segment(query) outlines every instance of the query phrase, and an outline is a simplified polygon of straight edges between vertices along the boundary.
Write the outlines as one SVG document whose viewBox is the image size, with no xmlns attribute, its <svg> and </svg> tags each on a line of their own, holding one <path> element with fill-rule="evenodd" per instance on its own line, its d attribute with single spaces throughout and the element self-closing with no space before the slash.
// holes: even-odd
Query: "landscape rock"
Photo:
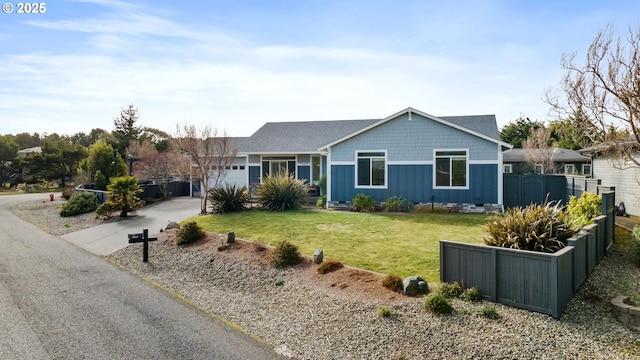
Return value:
<svg viewBox="0 0 640 360">
<path fill-rule="evenodd" d="M 403 280 L 403 290 L 405 295 L 413 296 L 419 294 L 426 294 L 428 291 L 428 285 L 426 281 L 422 278 L 418 276 L 411 276 Z"/>
<path fill-rule="evenodd" d="M 179 224 L 175 222 L 171 221 L 165 228 L 165 230 L 173 229 L 177 229 L 180 228 Z"/>
<path fill-rule="evenodd" d="M 227 235 L 227 243 L 230 244 L 235 242 L 235 233 L 233 232 L 229 232 Z"/>
</svg>

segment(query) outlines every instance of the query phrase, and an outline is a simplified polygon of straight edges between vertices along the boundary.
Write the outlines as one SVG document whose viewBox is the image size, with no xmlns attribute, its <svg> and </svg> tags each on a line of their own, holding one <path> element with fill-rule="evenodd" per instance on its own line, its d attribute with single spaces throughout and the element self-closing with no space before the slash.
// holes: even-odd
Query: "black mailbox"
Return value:
<svg viewBox="0 0 640 360">
<path fill-rule="evenodd" d="M 132 234 L 128 234 L 128 237 L 129 243 L 134 243 L 143 241 L 144 235 L 143 237 L 143 233 L 134 233 Z"/>
</svg>

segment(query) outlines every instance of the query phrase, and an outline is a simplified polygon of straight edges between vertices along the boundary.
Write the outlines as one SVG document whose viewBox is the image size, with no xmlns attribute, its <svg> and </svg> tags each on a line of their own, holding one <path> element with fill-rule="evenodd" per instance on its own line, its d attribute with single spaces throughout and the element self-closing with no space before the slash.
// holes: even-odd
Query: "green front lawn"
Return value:
<svg viewBox="0 0 640 360">
<path fill-rule="evenodd" d="M 237 237 L 271 245 L 287 240 L 298 246 L 302 253 L 312 256 L 316 249 L 323 249 L 325 259 L 337 260 L 345 264 L 381 273 L 398 275 L 402 277 L 419 274 L 429 282 L 439 282 L 439 245 L 438 241 L 442 239 L 481 244 L 484 233 L 483 225 L 487 222 L 488 216 L 483 214 L 393 214 L 303 210 L 291 212 L 250 211 L 221 215 L 215 215 L 193 218 L 185 221 L 196 221 L 207 231 L 222 233 L 234 231 Z"/>
</svg>

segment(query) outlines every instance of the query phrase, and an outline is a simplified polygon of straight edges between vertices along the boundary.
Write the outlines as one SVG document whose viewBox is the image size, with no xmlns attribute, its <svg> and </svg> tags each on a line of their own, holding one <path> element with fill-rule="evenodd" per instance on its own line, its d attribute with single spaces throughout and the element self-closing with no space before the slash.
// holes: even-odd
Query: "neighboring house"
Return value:
<svg viewBox="0 0 640 360">
<path fill-rule="evenodd" d="M 502 173 L 503 151 L 512 147 L 500 140 L 495 115 L 436 117 L 410 107 L 383 119 L 267 123 L 249 138 L 233 138 L 239 155 L 228 171 L 225 182 L 250 186 L 260 182 L 264 176 L 286 171 L 315 185 L 325 173 L 327 177 L 327 199 L 329 207 L 347 205 L 357 193 L 368 194 L 380 203 L 391 196 L 402 196 L 414 203 L 432 203 L 494 210 L 502 207 Z"/>
<path fill-rule="evenodd" d="M 18 151 L 18 156 L 23 158 L 35 153 L 42 153 L 42 148 L 39 146 L 35 147 L 34 147 L 23 149 Z M 28 179 L 29 177 L 29 169 L 25 167 L 23 167 L 21 173 L 21 178 L 23 181 Z"/>
<path fill-rule="evenodd" d="M 591 163 L 591 158 L 573 150 L 558 148 L 532 149 L 514 148 L 504 152 L 503 161 L 504 173 L 531 174 L 551 174 L 582 175 L 591 177 L 592 168 Z"/>
<path fill-rule="evenodd" d="M 601 185 L 609 187 L 615 187 L 615 201 L 617 206 L 622 202 L 624 202 L 626 214 L 640 216 L 640 169 L 628 159 L 622 159 L 605 154 L 600 151 L 602 145 L 591 148 L 580 150 L 583 154 L 592 156 L 593 177 L 601 180 Z M 633 151 L 633 158 L 640 162 L 640 151 Z"/>
</svg>

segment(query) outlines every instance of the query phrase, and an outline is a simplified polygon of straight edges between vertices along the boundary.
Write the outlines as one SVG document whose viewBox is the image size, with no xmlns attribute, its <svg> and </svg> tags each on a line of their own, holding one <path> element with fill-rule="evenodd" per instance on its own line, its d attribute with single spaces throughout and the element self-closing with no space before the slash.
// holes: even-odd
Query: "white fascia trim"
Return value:
<svg viewBox="0 0 640 360">
<path fill-rule="evenodd" d="M 499 160 L 468 160 L 468 163 L 472 165 L 496 165 L 501 163 L 501 161 Z"/>
<path fill-rule="evenodd" d="M 353 161 L 335 161 L 329 162 L 328 160 L 327 165 L 329 167 L 333 165 L 355 165 L 355 162 Z"/>
<path fill-rule="evenodd" d="M 503 191 L 504 193 L 503 177 L 504 171 L 503 152 L 501 151 L 501 147 L 502 146 L 498 145 L 498 161 L 499 165 L 497 171 L 498 171 L 497 192 L 498 196 L 497 203 L 502 206 L 501 207 L 504 212 L 503 198 L 504 196 Z"/>
<path fill-rule="evenodd" d="M 390 165 L 433 165 L 433 160 L 423 160 L 419 161 L 388 161 L 387 164 Z"/>
</svg>

